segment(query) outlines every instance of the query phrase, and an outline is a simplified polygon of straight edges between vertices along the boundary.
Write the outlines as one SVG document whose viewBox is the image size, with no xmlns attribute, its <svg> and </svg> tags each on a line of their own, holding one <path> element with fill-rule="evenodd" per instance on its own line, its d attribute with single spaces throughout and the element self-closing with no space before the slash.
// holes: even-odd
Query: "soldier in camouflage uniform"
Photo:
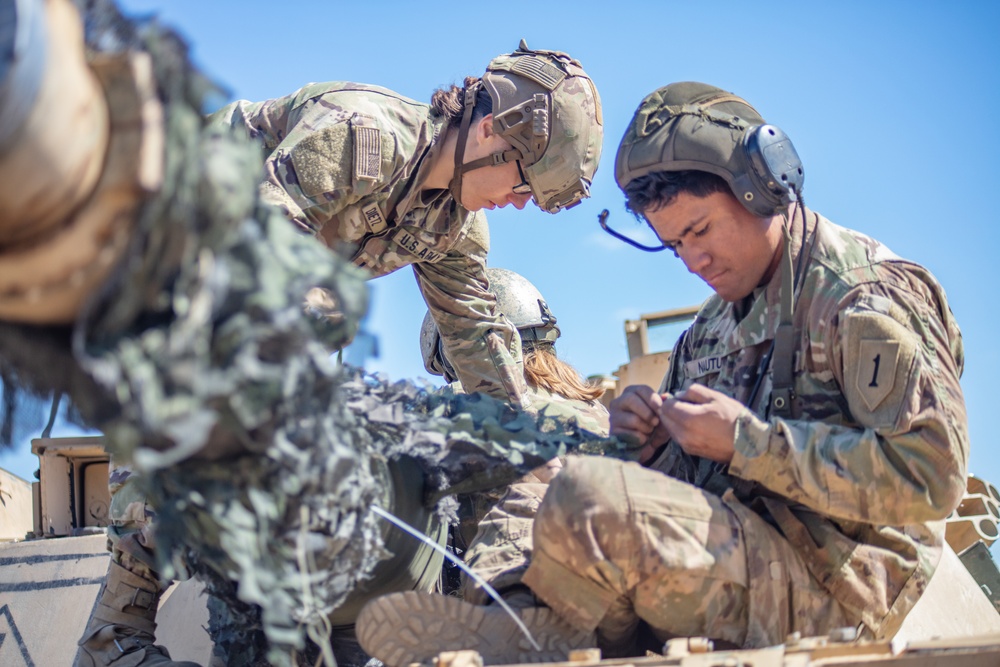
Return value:
<svg viewBox="0 0 1000 667">
<path fill-rule="evenodd" d="M 574 457 L 553 481 L 535 521 L 533 560 L 523 580 L 548 607 L 523 614 L 544 648 L 583 642 L 579 633 L 591 633 L 608 655 L 639 651 L 638 637 L 704 636 L 735 647 L 760 647 L 782 642 L 789 633 L 824 634 L 842 625 L 857 628 L 859 637 L 891 638 L 926 586 L 941 556 L 945 519 L 962 497 L 968 456 L 966 415 L 959 380 L 964 362 L 961 336 L 940 285 L 924 267 L 899 258 L 871 237 L 837 226 L 801 203 L 802 169 L 788 138 L 740 98 L 703 83 L 681 83 L 662 88 L 643 100 L 619 148 L 615 173 L 631 211 L 649 223 L 663 243 L 716 292 L 677 343 L 661 391 L 631 386 L 611 406 L 611 433 L 644 443 L 643 464 Z M 358 634 L 395 661 L 419 660 L 444 646 L 481 648 L 487 662 L 527 661 L 531 648 L 513 641 L 492 649 L 476 633 L 496 632 L 497 614 L 463 607 L 463 603 L 409 595 L 378 600 L 363 611 Z M 386 613 L 430 608 L 461 641 L 423 637 L 419 648 L 371 630 Z M 452 616 L 466 619 L 452 631 Z"/>
<path fill-rule="evenodd" d="M 460 525 L 453 531 L 452 540 L 457 550 L 464 553 L 464 560 L 476 573 L 507 598 L 523 591 L 520 580 L 531 554 L 531 528 L 534 515 L 544 496 L 548 483 L 562 467 L 562 460 L 557 458 L 526 475 L 512 485 L 461 497 Z M 608 411 L 600 401 L 603 389 L 583 382 L 574 368 L 556 356 L 555 342 L 561 334 L 557 321 L 539 290 L 523 276 L 507 269 L 487 268 L 491 292 L 496 295 L 501 312 L 516 326 L 521 340 L 526 383 L 533 406 L 561 405 L 576 418 L 579 427 L 601 436 L 606 436 L 609 428 Z M 425 367 L 430 373 L 442 376 L 451 383 L 444 391 L 461 391 L 453 367 L 445 355 L 439 334 L 429 312 L 424 318 L 420 342 Z M 463 581 L 463 598 L 485 604 L 490 600 L 482 589 L 471 577 Z"/>
<path fill-rule="evenodd" d="M 212 122 L 229 125 L 261 145 L 264 172 L 260 198 L 280 208 L 289 218 L 377 278 L 410 265 L 461 383 L 468 392 L 481 391 L 523 407 L 526 399 L 516 330 L 497 310 L 484 273 L 490 237 L 483 210 L 513 205 L 521 210 L 530 199 L 550 214 L 573 206 L 589 195 L 589 186 L 598 165 L 603 134 L 600 100 L 595 87 L 578 62 L 563 53 L 529 50 L 522 40 L 519 50 L 493 59 L 482 78 L 468 77 L 463 88 L 435 91 L 429 107 L 380 87 L 344 82 L 312 84 L 282 98 L 255 103 L 236 101 L 212 115 Z M 312 294 L 318 310 L 337 307 Z"/>
<path fill-rule="evenodd" d="M 520 210 L 531 200 L 550 214 L 575 205 L 589 195 L 589 185 L 598 164 L 603 133 L 600 101 L 595 87 L 578 62 L 561 52 L 529 50 L 523 41 L 517 51 L 493 59 L 482 78 L 467 77 L 464 89 L 436 90 L 428 106 L 380 87 L 342 82 L 309 85 L 286 97 L 257 103 L 237 100 L 209 118 L 210 128 L 259 144 L 265 173 L 258 199 L 282 211 L 291 221 L 377 278 L 410 264 L 458 378 L 468 391 L 481 391 L 521 407 L 529 406 L 521 365 L 521 347 L 515 327 L 498 311 L 485 274 L 489 237 L 484 210 L 512 204 Z M 109 547 L 112 553 L 109 587 L 124 581 L 151 596 L 158 590 L 154 534 L 155 512 L 134 478 L 131 463 L 111 461 Z M 91 620 L 81 642 L 81 664 L 104 664 L 109 638 L 107 620 L 115 612 L 103 611 L 103 619 Z M 306 309 L 338 321 L 341 307 L 327 291 L 316 288 L 306 295 Z M 393 578 L 388 590 L 431 587 L 437 580 L 432 567 L 411 567 L 412 577 Z M 360 594 L 331 619 L 334 626 L 351 624 Z M 175 664 L 149 651 L 144 664 Z M 132 638 L 125 651 L 137 653 L 148 646 Z M 414 558 L 422 562 L 434 552 L 422 549 Z M 148 635 L 153 625 L 132 618 Z M 121 614 L 115 622 L 128 628 L 129 618 Z M 381 591 L 378 580 L 366 590 Z"/>
</svg>

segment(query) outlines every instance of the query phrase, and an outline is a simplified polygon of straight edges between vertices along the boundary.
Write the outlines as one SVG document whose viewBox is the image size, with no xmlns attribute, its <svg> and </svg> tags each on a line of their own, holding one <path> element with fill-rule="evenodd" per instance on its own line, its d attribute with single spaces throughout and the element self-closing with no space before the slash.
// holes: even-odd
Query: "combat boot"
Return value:
<svg viewBox="0 0 1000 667">
<path fill-rule="evenodd" d="M 508 613 L 497 605 L 477 606 L 453 597 L 438 594 L 410 591 L 382 596 L 371 601 L 362 610 L 357 620 L 356 631 L 360 645 L 368 654 L 383 661 L 387 667 L 404 667 L 412 663 L 426 663 L 446 651 L 473 650 L 480 654 L 484 665 L 566 661 L 571 650 L 596 647 L 595 633 L 578 630 L 569 625 L 547 607 L 531 607 L 513 610 L 538 644 L 537 650 Z"/>
<path fill-rule="evenodd" d="M 155 616 L 162 591 L 157 581 L 132 571 L 112 560 L 107 576 L 79 645 L 75 667 L 199 667 L 198 663 L 172 661 L 165 647 L 154 645 Z"/>
</svg>

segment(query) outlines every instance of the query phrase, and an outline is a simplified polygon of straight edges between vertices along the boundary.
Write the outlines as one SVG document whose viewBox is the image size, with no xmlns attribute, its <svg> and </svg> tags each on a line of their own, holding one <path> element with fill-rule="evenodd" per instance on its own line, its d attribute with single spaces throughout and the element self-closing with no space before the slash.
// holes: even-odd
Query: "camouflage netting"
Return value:
<svg viewBox="0 0 1000 667">
<path fill-rule="evenodd" d="M 184 45 L 174 34 L 152 23 L 138 27 L 122 19 L 110 0 L 82 2 L 89 47 L 106 53 L 139 48 L 151 52 L 166 116 L 166 181 L 162 191 L 143 208 L 126 258 L 71 330 L 0 323 L 0 371 L 7 386 L 34 393 L 60 391 L 69 395 L 87 423 L 103 430 L 116 457 L 130 457 L 143 472 L 158 514 L 157 542 L 165 576 L 189 566 L 205 578 L 210 590 L 227 602 L 249 634 L 259 609 L 272 663 L 284 665 L 309 636 L 320 644 L 329 633 L 326 617 L 385 554 L 373 506 L 385 496 L 372 471 L 372 461 L 407 455 L 418 459 L 426 474 L 428 498 L 446 515 L 453 510 L 446 493 L 492 487 L 582 444 L 594 453 L 619 452 L 619 445 L 576 429 L 575 419 L 555 406 L 532 416 L 480 395 L 439 397 L 407 382 L 393 383 L 333 364 L 329 353 L 351 338 L 367 306 L 364 276 L 311 238 L 299 234 L 279 213 L 256 202 L 259 164 L 255 149 L 204 127 L 202 102 L 214 89 L 189 66 Z M 303 313 L 301 296 L 316 285 L 330 291 L 346 316 L 338 326 Z"/>
</svg>

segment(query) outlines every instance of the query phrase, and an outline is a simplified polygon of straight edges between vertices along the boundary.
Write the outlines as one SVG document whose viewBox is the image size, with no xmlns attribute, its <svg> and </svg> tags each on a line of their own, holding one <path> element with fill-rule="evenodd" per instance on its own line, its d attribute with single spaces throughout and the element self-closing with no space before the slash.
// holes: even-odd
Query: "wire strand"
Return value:
<svg viewBox="0 0 1000 667">
<path fill-rule="evenodd" d="M 376 514 L 427 545 L 439 552 L 447 559 L 457 566 L 486 591 L 489 596 L 508 614 L 536 651 L 541 651 L 541 647 L 537 642 L 523 622 L 514 611 L 503 599 L 495 589 L 453 554 L 423 533 L 392 514 L 373 504 L 372 511 Z"/>
</svg>

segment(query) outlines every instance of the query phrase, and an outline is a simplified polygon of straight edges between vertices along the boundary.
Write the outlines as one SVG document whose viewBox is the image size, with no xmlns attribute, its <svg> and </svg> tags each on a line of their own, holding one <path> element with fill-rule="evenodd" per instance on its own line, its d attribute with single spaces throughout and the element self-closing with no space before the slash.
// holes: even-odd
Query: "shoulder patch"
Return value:
<svg viewBox="0 0 1000 667">
<path fill-rule="evenodd" d="M 377 181 L 381 174 L 381 143 L 380 130 L 376 127 L 364 126 L 356 124 L 351 124 L 354 135 L 354 178 L 358 181 Z"/>
<path fill-rule="evenodd" d="M 875 313 L 863 312 L 848 315 L 845 324 L 846 348 L 843 354 L 845 394 L 855 419 L 869 427 L 891 426 L 895 423 L 903 407 L 910 398 L 908 394 L 915 368 L 918 340 L 914 334 L 893 318 Z"/>
<path fill-rule="evenodd" d="M 349 184 L 350 174 L 350 156 L 347 152 L 348 135 L 349 131 L 346 123 L 339 123 L 308 134 L 293 146 L 290 153 L 291 160 L 299 186 L 305 195 L 311 197 L 330 192 L 345 184 Z"/>
</svg>

